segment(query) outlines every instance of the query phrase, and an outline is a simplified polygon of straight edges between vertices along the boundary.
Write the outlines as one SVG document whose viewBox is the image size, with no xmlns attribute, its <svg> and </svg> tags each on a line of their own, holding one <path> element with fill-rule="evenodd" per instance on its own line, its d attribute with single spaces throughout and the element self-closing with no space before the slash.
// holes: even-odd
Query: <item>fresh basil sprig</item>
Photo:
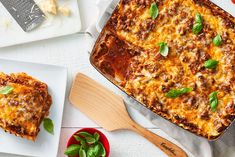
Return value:
<svg viewBox="0 0 235 157">
<path fill-rule="evenodd" d="M 86 152 L 83 148 L 80 148 L 79 153 L 79 157 L 87 157 Z"/>
<path fill-rule="evenodd" d="M 194 34 L 198 34 L 202 31 L 203 27 L 202 23 L 195 23 L 193 26 L 193 32 Z"/>
<path fill-rule="evenodd" d="M 86 141 L 87 140 L 82 140 L 81 142 L 80 140 L 81 146 L 84 150 L 86 150 L 88 149 L 88 145 Z"/>
<path fill-rule="evenodd" d="M 182 88 L 180 89 L 173 89 L 169 91 L 166 95 L 166 97 L 171 98 L 176 98 L 184 94 L 191 92 L 193 89 L 191 88 Z"/>
<path fill-rule="evenodd" d="M 87 157 L 105 157 L 106 155 L 106 151 L 103 145 L 99 140 L 100 138 L 100 133 L 99 135 L 96 131 L 93 135 L 87 132 L 80 132 L 76 134 L 78 135 L 74 135 L 74 138 L 81 144 L 76 145 L 72 145 L 67 148 L 64 153 L 65 155 L 74 156 Z"/>
<path fill-rule="evenodd" d="M 49 133 L 53 135 L 54 133 L 54 126 L 53 121 L 49 118 L 44 118 L 43 123 L 44 129 Z"/>
<path fill-rule="evenodd" d="M 100 149 L 100 154 L 99 154 L 101 157 L 105 157 L 106 155 L 106 151 L 102 143 L 100 142 L 97 143 L 101 146 Z"/>
<path fill-rule="evenodd" d="M 90 157 L 95 157 L 97 153 L 97 149 L 93 148 L 95 147 L 92 147 L 88 148 L 87 152 L 87 156 Z"/>
<path fill-rule="evenodd" d="M 153 4 L 152 2 L 150 9 L 149 8 L 149 13 L 152 19 L 156 19 L 158 16 L 159 12 L 157 4 L 154 2 Z"/>
<path fill-rule="evenodd" d="M 192 30 L 194 34 L 198 34 L 202 31 L 203 27 L 203 20 L 200 14 L 198 12 L 195 17 L 195 22 L 193 26 Z"/>
<path fill-rule="evenodd" d="M 195 17 L 195 22 L 198 23 L 202 23 L 203 22 L 202 17 L 198 12 Z"/>
<path fill-rule="evenodd" d="M 75 135 L 73 137 L 77 140 L 75 141 L 79 141 L 80 142 L 85 140 L 80 137 Z"/>
<path fill-rule="evenodd" d="M 12 86 L 6 86 L 1 88 L 0 89 L 0 94 L 6 95 L 11 93 L 14 89 Z"/>
<path fill-rule="evenodd" d="M 213 44 L 216 46 L 218 46 L 222 45 L 222 39 L 220 35 L 218 34 L 213 40 Z"/>
<path fill-rule="evenodd" d="M 96 132 L 95 131 L 94 136 L 95 139 L 98 143 L 100 136 L 100 135 Z"/>
<path fill-rule="evenodd" d="M 165 57 L 168 56 L 169 51 L 169 47 L 168 47 L 167 43 L 163 42 L 161 42 L 157 44 L 160 46 L 160 54 Z"/>
<path fill-rule="evenodd" d="M 218 97 L 217 96 L 218 92 L 212 92 L 209 96 L 209 100 L 212 111 L 215 112 L 217 108 L 218 104 Z"/>
<path fill-rule="evenodd" d="M 91 134 L 86 132 L 80 132 L 77 134 L 83 136 L 88 144 L 92 144 L 96 142 L 96 141 L 95 137 Z"/>
<path fill-rule="evenodd" d="M 87 156 L 89 157 L 93 157 L 94 156 L 95 157 L 99 155 L 100 153 L 101 146 L 98 144 L 94 146 L 89 148 L 87 152 Z"/>
<path fill-rule="evenodd" d="M 217 66 L 219 62 L 215 60 L 210 59 L 208 60 L 204 63 L 204 66 L 209 69 L 215 69 Z"/>
<path fill-rule="evenodd" d="M 74 145 L 70 145 L 65 151 L 64 154 L 69 156 L 73 156 L 71 157 L 78 155 L 80 150 L 80 148 L 81 146 L 77 144 L 72 144 Z"/>
<path fill-rule="evenodd" d="M 86 142 L 89 144 L 94 144 L 96 141 L 96 139 L 92 137 L 86 137 Z"/>
<path fill-rule="evenodd" d="M 89 133 L 85 132 L 81 132 L 77 133 L 77 134 L 82 136 L 86 138 L 87 137 L 93 137 L 93 135 Z"/>
</svg>

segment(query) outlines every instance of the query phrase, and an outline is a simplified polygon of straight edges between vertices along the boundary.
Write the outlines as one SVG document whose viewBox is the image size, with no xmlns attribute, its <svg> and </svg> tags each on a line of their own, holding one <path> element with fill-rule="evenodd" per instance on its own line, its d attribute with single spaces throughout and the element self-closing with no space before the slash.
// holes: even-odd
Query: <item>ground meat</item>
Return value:
<svg viewBox="0 0 235 157">
<path fill-rule="evenodd" d="M 150 19 L 148 19 L 144 21 L 140 24 L 140 28 L 138 32 L 136 33 L 137 35 L 140 39 L 145 40 L 148 36 L 151 31 L 156 27 L 155 22 L 157 21 Z"/>
<path fill-rule="evenodd" d="M 121 0 L 120 4 L 121 3 L 123 5 L 125 5 L 131 2 L 133 0 Z"/>
<path fill-rule="evenodd" d="M 177 30 L 179 34 L 183 36 L 184 35 L 186 34 L 186 27 L 179 27 L 179 29 Z"/>
<path fill-rule="evenodd" d="M 18 106 L 19 105 L 19 101 L 17 101 L 13 99 L 14 100 L 10 100 L 9 103 L 10 106 Z"/>
<path fill-rule="evenodd" d="M 197 100 L 195 96 L 193 96 L 188 99 L 188 103 L 194 108 L 196 107 L 197 109 L 198 105 L 196 105 L 197 101 Z"/>
<path fill-rule="evenodd" d="M 185 19 L 188 15 L 189 14 L 183 11 L 180 12 L 180 17 L 181 19 Z"/>
<path fill-rule="evenodd" d="M 228 93 L 232 92 L 230 91 L 232 90 L 230 85 L 222 84 L 221 86 L 220 84 L 220 89 L 225 92 Z"/>
<path fill-rule="evenodd" d="M 229 34 L 228 33 L 224 31 L 223 33 L 222 31 L 222 35 L 221 35 L 223 39 L 223 40 L 227 40 L 229 38 Z"/>
<path fill-rule="evenodd" d="M 100 45 L 100 49 L 99 47 L 96 57 L 95 55 L 95 59 L 98 59 L 104 55 L 108 52 L 108 48 L 106 44 L 105 43 L 101 43 Z"/>
<path fill-rule="evenodd" d="M 187 19 L 189 20 L 186 21 L 186 27 L 191 28 L 192 28 L 192 27 L 194 23 L 194 19 L 195 18 L 191 17 Z"/>
<path fill-rule="evenodd" d="M 208 108 L 206 109 L 200 114 L 200 118 L 203 120 L 209 120 L 210 118 L 209 112 Z"/>
<path fill-rule="evenodd" d="M 20 126 L 10 125 L 7 127 L 14 131 L 18 134 L 24 134 L 24 129 Z"/>
<path fill-rule="evenodd" d="M 223 21 L 223 22 L 226 27 L 226 28 L 230 28 L 234 29 L 235 27 L 234 23 L 229 19 L 224 18 Z"/>
<path fill-rule="evenodd" d="M 120 17 L 120 21 L 118 27 L 118 29 L 126 31 L 129 31 L 127 32 L 131 31 L 132 26 L 135 24 L 134 20 L 135 20 L 134 16 L 135 17 L 134 13 L 131 13 L 131 11 L 128 11 L 128 13 L 126 13 Z"/>
<path fill-rule="evenodd" d="M 168 86 L 164 85 L 162 85 L 162 92 L 166 93 L 171 90 L 170 89 Z"/>
<path fill-rule="evenodd" d="M 186 103 L 186 106 L 188 110 L 197 109 L 199 104 L 197 102 L 197 98 L 195 96 L 191 96 L 185 95 L 186 96 L 182 96 L 182 101 L 185 105 Z"/>
<path fill-rule="evenodd" d="M 168 17 L 172 17 L 176 15 L 177 15 L 177 14 L 180 4 L 179 2 L 175 2 L 177 3 L 173 3 L 169 9 L 168 7 L 166 14 Z"/>
<path fill-rule="evenodd" d="M 227 113 L 231 113 L 235 112 L 235 104 L 233 100 L 232 102 L 228 103 L 228 105 L 226 107 L 226 111 Z"/>
<path fill-rule="evenodd" d="M 144 8 L 151 5 L 152 2 L 153 4 L 153 0 L 136 0 L 134 1 L 138 4 L 137 5 L 142 7 L 143 8 Z"/>
<path fill-rule="evenodd" d="M 115 77 L 115 72 L 110 63 L 105 61 L 103 61 L 103 63 L 102 61 L 100 65 L 99 65 L 101 69 L 103 72 L 108 74 L 112 76 L 113 77 Z"/>
<path fill-rule="evenodd" d="M 111 17 L 109 23 L 108 21 L 107 26 L 111 27 L 113 30 L 113 31 L 117 30 L 118 22 L 118 15 L 117 17 L 116 13 L 113 14 L 116 15 Z"/>
<path fill-rule="evenodd" d="M 228 127 L 222 124 L 221 125 L 221 126 L 217 128 L 218 133 L 219 132 L 222 132 Z"/>
</svg>

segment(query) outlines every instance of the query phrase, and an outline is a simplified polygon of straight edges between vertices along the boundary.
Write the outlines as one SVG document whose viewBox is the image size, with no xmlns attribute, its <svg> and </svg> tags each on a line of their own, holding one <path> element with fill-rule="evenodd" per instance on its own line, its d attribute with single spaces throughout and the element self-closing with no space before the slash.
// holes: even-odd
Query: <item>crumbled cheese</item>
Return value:
<svg viewBox="0 0 235 157">
<path fill-rule="evenodd" d="M 58 2 L 56 1 L 58 0 L 44 0 L 40 3 L 41 5 L 40 6 L 44 13 L 46 13 L 50 14 L 54 16 L 58 15 L 58 12 L 62 14 L 64 16 L 70 16 L 71 14 L 71 9 L 69 7 L 65 6 L 59 6 Z"/>
<path fill-rule="evenodd" d="M 7 18 L 3 18 L 1 21 L 1 25 L 2 25 L 4 29 L 6 29 L 10 28 L 11 24 L 12 26 L 12 21 L 11 20 Z"/>
<path fill-rule="evenodd" d="M 59 9 L 58 10 L 62 15 L 66 16 L 70 16 L 71 15 L 71 11 L 69 7 L 65 6 L 61 6 L 57 8 Z"/>
<path fill-rule="evenodd" d="M 12 24 L 10 20 L 6 19 L 5 18 L 4 23 L 5 28 L 9 28 L 11 24 Z"/>
<path fill-rule="evenodd" d="M 43 3 L 41 7 L 41 9 L 45 12 L 53 15 L 57 15 L 57 0 L 48 0 L 44 2 Z"/>
</svg>

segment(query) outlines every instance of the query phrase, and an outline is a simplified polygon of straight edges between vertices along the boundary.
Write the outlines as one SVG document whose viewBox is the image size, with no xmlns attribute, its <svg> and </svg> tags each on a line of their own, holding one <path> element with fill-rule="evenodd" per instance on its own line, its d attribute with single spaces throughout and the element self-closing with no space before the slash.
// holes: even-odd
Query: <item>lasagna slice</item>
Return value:
<svg viewBox="0 0 235 157">
<path fill-rule="evenodd" d="M 40 130 L 39 127 L 41 123 L 45 116 L 49 115 L 49 110 L 52 103 L 52 99 L 48 92 L 48 88 L 46 84 L 35 79 L 25 73 L 20 73 L 12 74 L 8 75 L 0 72 L 0 127 L 4 129 L 5 131 L 27 139 L 35 141 L 38 134 Z"/>
<path fill-rule="evenodd" d="M 124 91 L 151 110 L 157 114 L 185 129 L 211 140 L 219 137 L 235 118 L 235 18 L 230 15 L 208 0 L 121 0 L 100 35 L 94 47 L 91 57 L 92 64 L 103 74 Z"/>
</svg>

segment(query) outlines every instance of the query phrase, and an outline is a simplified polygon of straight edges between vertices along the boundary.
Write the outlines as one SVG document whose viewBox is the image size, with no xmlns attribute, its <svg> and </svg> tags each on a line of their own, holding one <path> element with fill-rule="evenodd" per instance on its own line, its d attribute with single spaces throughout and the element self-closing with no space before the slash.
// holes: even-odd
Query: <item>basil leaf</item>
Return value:
<svg viewBox="0 0 235 157">
<path fill-rule="evenodd" d="M 203 27 L 202 23 L 196 23 L 193 25 L 193 29 L 192 29 L 194 34 L 198 34 L 202 31 Z"/>
<path fill-rule="evenodd" d="M 94 135 L 93 135 L 97 143 L 99 141 L 100 135 L 96 132 L 95 131 Z"/>
<path fill-rule="evenodd" d="M 86 142 L 89 144 L 94 144 L 96 141 L 96 139 L 92 137 L 86 137 Z"/>
<path fill-rule="evenodd" d="M 52 120 L 48 118 L 44 118 L 43 123 L 44 128 L 48 133 L 53 134 L 54 134 L 54 125 Z"/>
<path fill-rule="evenodd" d="M 198 23 L 202 23 L 203 19 L 202 21 L 202 17 L 198 12 L 195 17 L 195 22 Z"/>
<path fill-rule="evenodd" d="M 97 143 L 100 145 L 100 149 L 99 156 L 104 157 L 106 156 L 106 151 L 102 143 L 100 142 Z"/>
<path fill-rule="evenodd" d="M 160 54 L 165 57 L 168 55 L 169 51 L 169 46 L 168 48 L 167 43 L 161 42 L 157 44 L 160 46 Z"/>
<path fill-rule="evenodd" d="M 220 46 L 222 43 L 222 39 L 220 35 L 217 35 L 213 40 L 213 44 L 216 46 Z"/>
<path fill-rule="evenodd" d="M 150 8 L 149 13 L 152 19 L 156 19 L 158 16 L 159 12 L 157 4 L 155 2 L 153 3 L 152 3 Z"/>
<path fill-rule="evenodd" d="M 80 141 L 81 145 L 81 147 L 85 150 L 89 149 L 88 148 L 88 145 L 85 140 L 81 140 L 83 141 Z"/>
<path fill-rule="evenodd" d="M 79 157 L 86 157 L 86 151 L 84 149 L 80 148 L 79 153 Z"/>
<path fill-rule="evenodd" d="M 6 95 L 11 93 L 14 89 L 12 86 L 6 86 L 1 88 L 0 89 L 0 94 Z"/>
<path fill-rule="evenodd" d="M 93 137 L 93 135 L 87 132 L 78 132 L 77 134 L 82 136 L 86 138 L 87 137 Z"/>
<path fill-rule="evenodd" d="M 203 27 L 203 21 L 202 17 L 198 12 L 195 17 L 195 22 L 193 26 L 192 30 L 194 34 L 198 34 L 202 31 Z"/>
<path fill-rule="evenodd" d="M 166 95 L 166 97 L 171 98 L 176 98 L 184 94 L 191 92 L 193 89 L 191 88 L 182 88 L 180 89 L 174 89 L 169 91 Z"/>
<path fill-rule="evenodd" d="M 209 100 L 212 111 L 215 112 L 217 108 L 218 104 L 218 97 L 217 96 L 218 92 L 212 92 L 209 96 Z"/>
<path fill-rule="evenodd" d="M 93 147 L 89 147 L 91 148 L 88 148 L 87 153 L 87 157 L 96 157 L 95 153 L 94 155 L 94 151 Z"/>
<path fill-rule="evenodd" d="M 79 154 L 80 146 L 81 145 L 74 144 L 72 145 L 71 145 L 65 150 L 64 154 L 70 156 L 77 156 Z"/>
<path fill-rule="evenodd" d="M 97 144 L 93 147 L 93 152 L 95 155 L 96 156 L 101 156 L 99 154 L 101 150 L 101 145 L 99 143 Z"/>
<path fill-rule="evenodd" d="M 78 136 L 74 135 L 73 137 L 77 140 L 76 141 L 80 142 L 85 140 L 83 139 Z"/>
<path fill-rule="evenodd" d="M 217 67 L 215 66 L 217 66 L 219 62 L 215 60 L 209 59 L 211 60 L 207 60 L 204 64 L 205 67 L 209 69 L 213 69 Z"/>
</svg>

